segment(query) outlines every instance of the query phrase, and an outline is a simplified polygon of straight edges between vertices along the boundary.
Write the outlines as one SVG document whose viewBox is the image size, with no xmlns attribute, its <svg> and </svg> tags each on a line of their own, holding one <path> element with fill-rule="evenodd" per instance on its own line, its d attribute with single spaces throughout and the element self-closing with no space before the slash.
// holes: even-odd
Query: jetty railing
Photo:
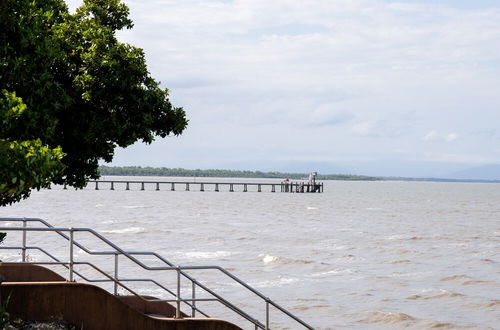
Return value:
<svg viewBox="0 0 500 330">
<path fill-rule="evenodd" d="M 110 282 L 114 284 L 113 294 L 118 296 L 118 286 L 145 301 L 162 301 L 175 303 L 176 318 L 182 318 L 181 305 L 186 305 L 191 311 L 191 317 L 195 317 L 197 312 L 206 317 L 210 316 L 196 306 L 196 302 L 218 302 L 253 324 L 256 329 L 270 329 L 270 307 L 272 306 L 297 323 L 308 329 L 314 329 L 311 326 L 224 268 L 217 266 L 183 266 L 175 265 L 155 252 L 145 251 L 127 251 L 121 248 L 91 228 L 78 228 L 54 227 L 45 220 L 37 218 L 0 218 L 0 222 L 13 222 L 22 223 L 22 227 L 12 227 L 6 226 L 0 227 L 0 231 L 12 231 L 22 232 L 22 246 L 8 246 L 0 245 L 0 250 L 21 250 L 21 262 L 17 263 L 44 265 L 59 265 L 64 267 L 68 270 L 67 277 L 68 281 L 75 281 L 75 275 L 90 283 Z M 218 271 L 237 284 L 259 298 L 264 302 L 265 320 L 261 321 L 241 309 L 184 271 L 188 270 L 205 270 Z M 119 255 L 125 257 L 132 262 L 147 271 L 171 271 L 176 272 L 177 282 L 175 290 L 169 289 L 154 279 L 148 278 L 119 278 Z M 27 232 L 54 232 L 69 242 L 68 260 L 62 260 L 40 246 L 31 246 L 27 244 Z M 90 255 L 107 256 L 114 256 L 114 273 L 110 274 L 92 263 L 83 261 L 75 261 L 74 246 Z M 147 299 L 128 286 L 123 282 L 148 282 L 154 284 L 174 298 L 172 299 Z M 98 251 L 92 250 L 75 240 L 75 234 L 82 232 L 90 233 L 101 242 L 112 248 L 112 251 Z M 92 279 L 74 269 L 76 265 L 88 266 L 104 276 L 106 279 Z M 143 255 L 154 256 L 167 266 L 154 267 L 149 266 L 136 258 L 137 255 Z M 38 250 L 53 261 L 29 261 L 27 257 L 27 250 Z M 181 297 L 181 277 L 191 282 L 191 298 Z M 196 298 L 197 288 L 201 289 L 213 298 Z M 41 223 L 43 227 L 29 227 L 28 223 Z"/>
<path fill-rule="evenodd" d="M 159 191 L 161 186 L 165 187 L 171 191 L 175 191 L 178 189 L 189 191 L 196 186 L 199 191 L 203 192 L 212 187 L 214 192 L 219 192 L 223 189 L 230 192 L 235 192 L 237 187 L 241 189 L 237 191 L 247 192 L 251 190 L 259 192 L 263 192 L 265 187 L 272 193 L 278 192 L 297 193 L 321 193 L 325 190 L 322 182 L 288 182 L 284 181 L 280 183 L 272 183 L 266 182 L 262 183 L 250 182 L 215 182 L 203 181 L 199 182 L 177 181 L 153 181 L 131 180 L 91 180 L 88 184 L 94 184 L 95 190 L 99 190 L 105 185 L 111 190 L 115 190 L 116 185 L 124 185 L 125 190 L 131 190 L 131 184 L 140 186 L 140 190 L 146 190 L 146 186 L 152 186 L 154 190 Z M 67 189 L 67 185 L 63 184 L 63 189 Z"/>
</svg>

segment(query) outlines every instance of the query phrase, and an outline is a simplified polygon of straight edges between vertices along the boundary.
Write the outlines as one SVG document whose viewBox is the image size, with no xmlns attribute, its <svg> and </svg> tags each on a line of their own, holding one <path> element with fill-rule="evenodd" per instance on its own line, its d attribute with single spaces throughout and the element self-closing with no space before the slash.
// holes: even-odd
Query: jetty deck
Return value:
<svg viewBox="0 0 500 330">
<path fill-rule="evenodd" d="M 164 189 L 172 191 L 180 190 L 189 191 L 194 190 L 203 192 L 206 191 L 212 191 L 217 192 L 222 191 L 237 192 L 246 192 L 250 191 L 259 192 L 267 191 L 265 192 L 304 193 L 321 193 L 325 190 L 322 182 L 291 182 L 271 183 L 267 182 L 263 183 L 253 182 L 211 182 L 163 181 L 127 180 L 94 180 L 89 182 L 89 186 L 94 185 L 94 190 L 105 189 L 113 190 L 118 189 L 130 190 L 134 189 L 141 190 L 146 190 L 146 187 L 158 191 Z M 67 189 L 66 185 L 62 189 Z"/>
</svg>

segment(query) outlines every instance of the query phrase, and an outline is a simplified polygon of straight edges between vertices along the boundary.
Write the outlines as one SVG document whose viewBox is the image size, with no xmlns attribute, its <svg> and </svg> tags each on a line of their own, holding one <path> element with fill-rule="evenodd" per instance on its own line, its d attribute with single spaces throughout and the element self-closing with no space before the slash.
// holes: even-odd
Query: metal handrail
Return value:
<svg viewBox="0 0 500 330">
<path fill-rule="evenodd" d="M 117 294 L 117 286 L 120 285 L 135 295 L 140 296 L 124 285 L 117 279 L 118 255 L 123 255 L 144 269 L 151 271 L 158 270 L 173 270 L 177 272 L 177 295 L 153 280 L 149 279 L 124 279 L 120 281 L 151 281 L 164 289 L 168 292 L 176 297 L 176 317 L 180 317 L 180 306 L 181 302 L 188 304 L 191 307 L 194 315 L 196 310 L 206 316 L 207 315 L 194 306 L 196 301 L 206 301 L 206 299 L 199 299 L 194 298 L 195 286 L 198 286 L 217 299 L 216 300 L 254 324 L 256 328 L 269 329 L 269 309 L 270 305 L 277 309 L 306 328 L 313 329 L 311 326 L 300 319 L 275 302 L 270 299 L 222 267 L 216 266 L 176 266 L 156 253 L 147 251 L 126 251 L 122 249 L 91 228 L 60 228 L 54 227 L 44 220 L 37 218 L 0 218 L 0 221 L 4 221 L 23 222 L 23 227 L 0 227 L 0 230 L 15 231 L 23 231 L 23 246 L 21 247 L 24 263 L 26 260 L 25 256 L 27 248 L 34 248 L 26 246 L 26 231 L 49 231 L 56 232 L 70 242 L 70 263 L 58 262 L 70 270 L 69 278 L 73 281 L 73 272 L 88 282 L 97 281 L 109 281 L 107 280 L 89 280 L 72 269 L 74 264 L 85 264 L 91 267 L 97 268 L 90 263 L 75 263 L 73 260 L 73 245 L 75 245 L 87 253 L 95 255 L 115 255 L 115 278 L 99 269 L 95 269 L 103 274 L 115 283 L 115 294 Z M 259 321 L 246 313 L 210 289 L 187 274 L 182 270 L 216 270 L 221 272 L 266 302 L 266 324 L 264 325 Z M 75 241 L 73 237 L 74 232 L 89 232 L 103 242 L 114 249 L 114 251 L 91 251 L 81 244 Z M 183 276 L 191 281 L 193 290 L 193 299 L 180 299 L 180 277 Z M 133 256 L 135 255 L 149 255 L 154 256 L 163 262 L 169 267 L 150 267 Z M 27 222 L 40 222 L 47 227 L 27 227 Z M 43 252 L 53 259 L 58 260 L 41 248 L 35 247 Z M 63 232 L 70 232 L 69 236 Z M 189 304 L 190 300 L 193 304 Z"/>
<path fill-rule="evenodd" d="M 175 270 L 178 272 L 177 289 L 177 294 L 172 293 L 172 291 L 165 289 L 170 293 L 177 297 L 175 301 L 176 303 L 176 318 L 181 318 L 181 313 L 180 306 L 181 302 L 190 306 L 194 311 L 198 311 L 205 316 L 210 317 L 205 313 L 194 306 L 187 301 L 205 301 L 205 299 L 180 299 L 180 271 L 183 269 L 210 269 L 208 268 L 203 268 L 194 266 L 188 267 L 172 266 L 170 267 L 147 267 L 151 270 Z M 145 301 L 163 301 L 160 299 L 155 299 L 151 300 L 145 299 L 133 290 L 120 283 L 120 280 L 112 277 L 91 263 L 75 262 L 72 261 L 72 251 L 70 253 L 70 263 L 58 262 L 50 262 L 46 263 L 42 262 L 35 262 L 32 264 L 43 264 L 62 265 L 70 269 L 69 277 L 69 281 L 73 281 L 73 273 L 78 274 L 73 269 L 73 265 L 81 264 L 88 265 L 95 269 L 99 272 L 103 274 L 116 284 L 121 286 L 134 295 Z M 192 281 L 193 285 L 197 285 L 218 299 L 214 300 L 221 303 L 241 316 L 251 322 L 257 327 L 264 329 L 266 329 L 263 324 L 222 297 L 198 282 Z M 71 236 L 74 231 L 90 232 L 94 234 L 93 230 L 86 228 L 57 228 L 53 227 L 49 228 L 23 227 L 0 227 L 0 230 L 13 231 L 23 231 L 24 233 L 27 231 L 53 231 L 55 232 L 70 231 L 70 242 L 73 240 Z M 157 282 L 150 279 L 130 279 L 133 281 L 151 281 L 157 284 Z M 74 245 L 73 241 L 70 245 L 70 249 Z M 103 282 L 103 280 L 98 280 L 98 282 Z M 159 285 L 160 287 L 164 288 L 163 286 Z M 14 221 L 12 218 L 10 221 Z M 28 247 L 24 247 L 26 250 Z"/>
</svg>

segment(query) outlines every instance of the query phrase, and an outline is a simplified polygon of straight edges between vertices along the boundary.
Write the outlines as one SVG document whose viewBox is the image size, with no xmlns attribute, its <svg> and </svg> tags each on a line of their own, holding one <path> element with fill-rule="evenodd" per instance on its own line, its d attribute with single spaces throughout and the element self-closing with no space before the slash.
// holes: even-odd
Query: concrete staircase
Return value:
<svg viewBox="0 0 500 330">
<path fill-rule="evenodd" d="M 3 278 L 0 288 L 0 293 L 3 300 L 10 295 L 10 302 L 7 309 L 12 315 L 27 321 L 48 321 L 63 320 L 76 325 L 78 329 L 93 330 L 107 329 L 112 330 L 165 330 L 169 329 L 184 330 L 236 330 L 242 328 L 223 320 L 208 318 L 190 318 L 185 315 L 179 319 L 174 318 L 176 308 L 164 301 L 145 301 L 135 296 L 115 296 L 101 288 L 90 284 L 74 282 L 69 282 L 56 273 L 47 268 L 38 265 L 1 263 L 0 268 L 0 274 Z"/>
</svg>

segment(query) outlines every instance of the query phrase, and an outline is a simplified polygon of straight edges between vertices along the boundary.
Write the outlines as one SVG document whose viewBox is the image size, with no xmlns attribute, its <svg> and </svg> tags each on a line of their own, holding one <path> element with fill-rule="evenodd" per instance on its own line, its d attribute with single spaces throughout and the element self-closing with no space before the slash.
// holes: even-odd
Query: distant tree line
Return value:
<svg viewBox="0 0 500 330">
<path fill-rule="evenodd" d="M 274 172 L 252 171 L 231 170 L 219 169 L 192 169 L 156 167 L 149 167 L 131 166 L 121 167 L 99 166 L 100 175 L 113 176 L 160 176 L 183 177 L 223 177 L 246 178 L 287 178 L 297 180 L 308 178 L 309 173 L 292 173 Z M 340 180 L 363 181 L 369 181 L 384 180 L 378 177 L 343 174 L 318 174 L 316 180 Z"/>
</svg>

